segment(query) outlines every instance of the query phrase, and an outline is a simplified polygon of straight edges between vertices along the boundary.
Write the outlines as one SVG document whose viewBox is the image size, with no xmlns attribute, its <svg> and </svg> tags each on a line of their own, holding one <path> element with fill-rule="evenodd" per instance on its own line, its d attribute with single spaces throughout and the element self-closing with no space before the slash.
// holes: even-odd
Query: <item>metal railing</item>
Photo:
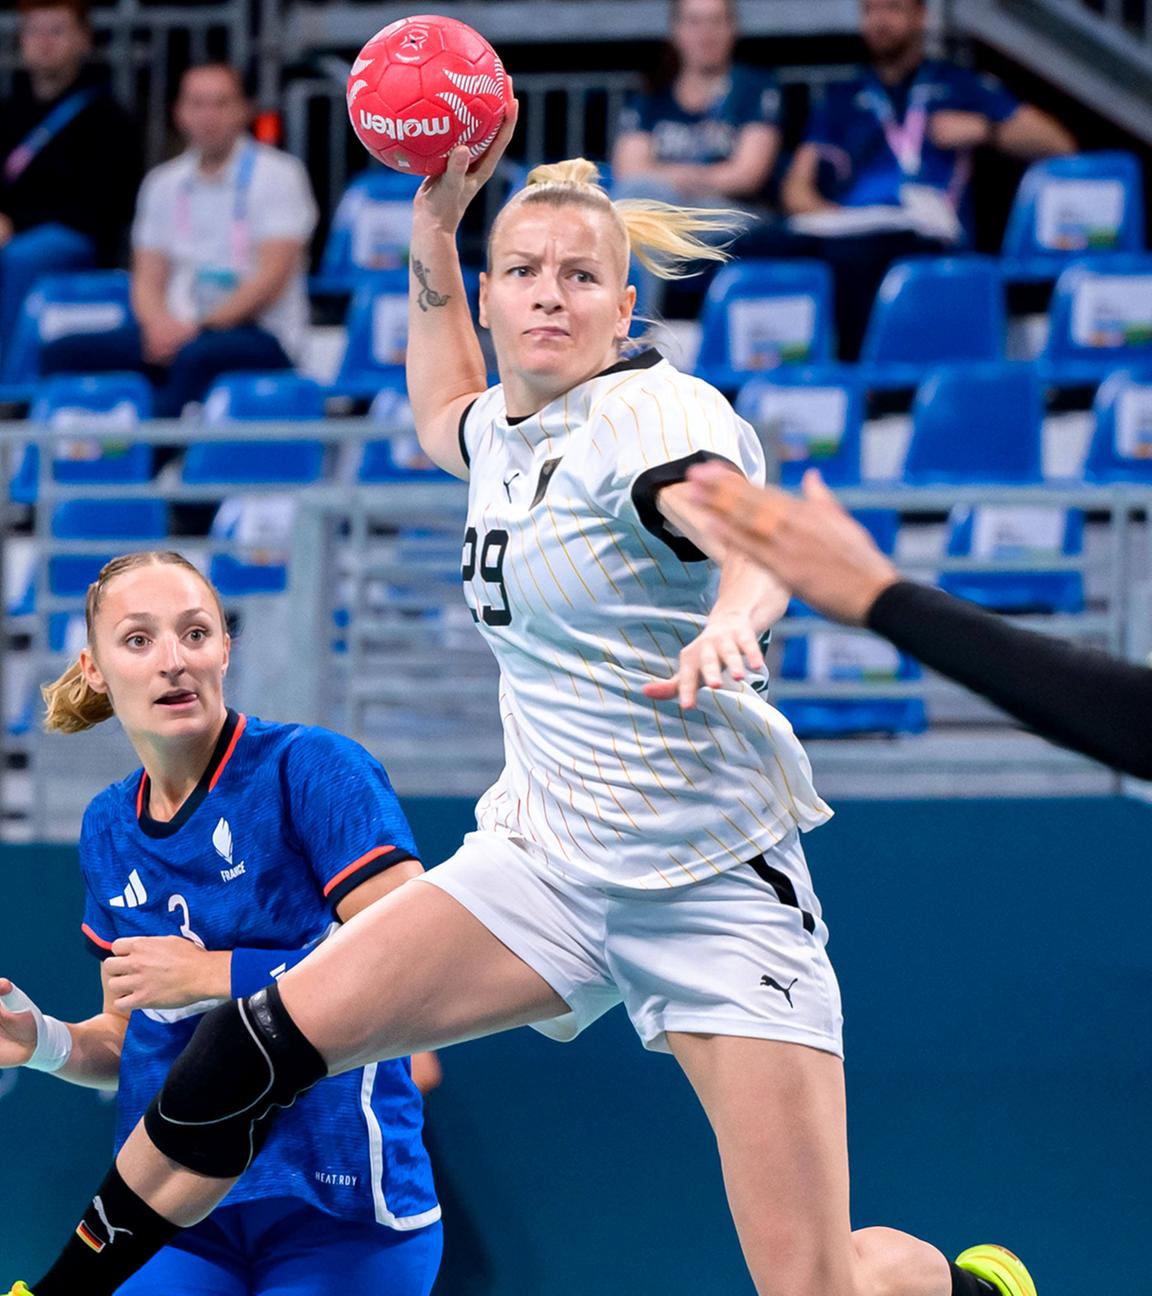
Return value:
<svg viewBox="0 0 1152 1296">
<path fill-rule="evenodd" d="M 521 104 L 521 128 L 510 152 L 529 166 L 563 157 L 610 159 L 617 132 L 616 125 L 628 95 L 644 86 L 643 77 L 638 72 L 609 71 L 592 73 L 522 73 L 515 77 L 515 90 Z M 324 60 L 331 75 L 296 80 L 289 85 L 284 96 L 284 142 L 286 149 L 306 163 L 321 156 L 325 170 L 312 170 L 322 210 L 333 212 L 352 174 L 362 166 L 365 155 L 349 125 L 346 104 L 347 65 L 333 57 Z M 843 65 L 809 66 L 775 68 L 775 74 L 782 86 L 801 85 L 812 88 L 845 77 L 851 70 Z M 489 185 L 484 192 L 484 222 L 489 226 L 503 198 L 500 186 Z"/>
<path fill-rule="evenodd" d="M 291 709 L 341 728 L 380 753 L 410 790 L 476 793 L 500 770 L 501 754 L 494 702 L 495 669 L 458 600 L 451 569 L 439 570 L 436 597 L 413 593 L 412 574 L 399 561 L 391 529 L 402 515 L 406 525 L 424 528 L 442 507 L 458 526 L 464 496 L 451 485 L 405 499 L 402 490 L 380 502 L 367 492 L 352 500 L 315 494 L 302 502 L 294 534 L 291 620 L 324 631 L 344 608 L 346 615 L 339 653 L 324 653 L 320 639 L 309 667 L 287 684 Z M 962 775 L 974 790 L 1106 791 L 1119 781 L 1079 758 L 1022 735 L 986 704 L 936 676 L 909 681 L 802 682 L 773 678 L 772 699 L 860 699 L 919 698 L 928 705 L 930 732 L 878 742 L 873 736 L 811 744 L 818 774 L 874 795 L 928 792 L 936 781 L 952 788 Z M 1147 617 L 1131 618 L 1133 598 L 1147 609 L 1148 572 L 1152 571 L 1152 537 L 1146 521 L 1152 492 L 1109 488 L 990 488 L 918 490 L 903 488 L 845 491 L 844 502 L 854 507 L 897 509 L 906 519 L 938 517 L 961 503 L 1037 504 L 1086 509 L 1095 520 L 1095 542 L 1082 556 L 995 561 L 953 557 L 903 565 L 910 575 L 932 580 L 939 571 L 1078 571 L 1090 592 L 1084 612 L 1019 618 L 1033 628 L 1092 644 L 1118 655 L 1143 657 L 1152 643 Z M 812 633 L 822 624 L 810 618 L 787 618 L 773 630 L 777 642 Z"/>
<path fill-rule="evenodd" d="M 1132 55 L 1134 44 L 1141 47 L 1152 64 L 1152 5 L 1146 0 L 1078 0 L 999 0 L 1000 7 L 1010 11 L 1030 10 L 1045 13 L 1085 35 L 1101 41 L 1124 55 Z"/>
<path fill-rule="evenodd" d="M 497 47 L 546 40 L 556 44 L 653 41 L 668 29 L 668 0 L 451 0 L 439 10 L 479 28 Z M 296 0 L 283 18 L 288 57 L 297 57 L 314 50 L 355 50 L 377 29 L 412 12 L 410 5 L 393 0 L 386 4 L 327 0 L 305 3 Z M 740 29 L 747 36 L 794 36 L 855 32 L 859 19 L 858 0 L 740 0 Z M 933 9 L 938 9 L 943 0 L 929 0 Z"/>
<path fill-rule="evenodd" d="M 550 155 L 602 159 L 610 154 L 616 122 L 628 93 L 642 85 L 638 73 L 530 74 L 516 77 L 516 92 L 522 103 L 523 138 L 517 146 L 519 155 L 534 163 Z M 313 177 L 322 208 L 332 213 L 349 180 L 365 156 L 349 125 L 346 102 L 346 68 L 340 64 L 331 77 L 300 79 L 289 85 L 284 96 L 284 141 L 286 149 L 305 162 L 316 157 L 315 142 L 323 139 L 326 171 Z M 490 223 L 501 200 L 497 185 L 485 189 L 485 224 Z"/>
<path fill-rule="evenodd" d="M 145 423 L 130 434 L 136 441 L 177 448 L 204 441 L 321 439 L 329 448 L 329 470 L 315 486 L 186 484 L 172 463 L 153 481 L 136 485 L 66 485 L 52 478 L 52 460 L 62 440 L 124 441 L 124 429 L 52 430 L 26 423 L 0 424 L 0 469 L 10 478 L 16 449 L 32 443 L 40 448 L 39 494 L 32 533 L 36 595 L 33 613 L 6 617 L 5 650 L 0 655 L 0 687 L 10 695 L 16 673 L 27 690 L 61 672 L 67 656 L 52 648 L 52 618 L 82 612 L 82 595 L 52 593 L 52 560 L 78 554 L 105 556 L 157 543 L 57 539 L 51 526 L 55 506 L 69 499 L 158 498 L 172 505 L 215 504 L 230 496 L 292 495 L 296 507 L 289 534 L 271 546 L 288 565 L 286 593 L 225 598 L 226 610 L 240 620 L 229 693 L 236 705 L 267 718 L 324 724 L 354 736 L 382 757 L 402 794 L 477 794 L 498 772 L 503 761 L 494 664 L 459 591 L 460 536 L 466 505 L 466 486 L 448 479 L 357 483 L 360 447 L 393 434 L 368 419 L 318 422 L 201 426 L 193 422 Z M 919 680 L 771 681 L 773 699 L 921 698 L 931 721 L 927 734 L 817 742 L 809 745 L 823 787 L 887 794 L 977 791 L 1108 791 L 1118 784 L 1099 768 L 1020 733 L 1012 725 L 954 685 L 927 674 Z M 1091 541 L 1080 556 L 997 561 L 935 557 L 901 567 L 929 581 L 942 571 L 1079 571 L 1089 596 L 1084 612 L 1028 618 L 1036 628 L 1096 645 L 1118 655 L 1143 659 L 1151 646 L 1152 491 L 1123 487 L 917 489 L 876 487 L 843 493 L 850 507 L 896 509 L 908 526 L 939 521 L 958 504 L 1036 504 L 1083 509 L 1091 520 Z M 35 723 L 24 733 L 5 732 L 2 744 L 8 768 L 0 784 L 0 818 L 9 834 L 64 839 L 75 832 L 82 807 L 109 779 L 132 768 L 132 757 L 112 725 L 78 739 L 45 736 Z M 213 554 L 229 553 L 252 560 L 253 543 L 200 535 L 165 540 L 205 564 Z M 811 618 L 788 618 L 773 630 L 777 644 L 820 628 Z M 5 546 L 13 545 L 10 504 L 0 526 Z M 9 609 L 13 591 L 0 591 Z"/>
<path fill-rule="evenodd" d="M 1152 2 L 1127 0 L 947 0 L 946 28 L 954 38 L 973 38 L 993 46 L 1040 77 L 1146 142 L 1152 138 Z"/>
</svg>

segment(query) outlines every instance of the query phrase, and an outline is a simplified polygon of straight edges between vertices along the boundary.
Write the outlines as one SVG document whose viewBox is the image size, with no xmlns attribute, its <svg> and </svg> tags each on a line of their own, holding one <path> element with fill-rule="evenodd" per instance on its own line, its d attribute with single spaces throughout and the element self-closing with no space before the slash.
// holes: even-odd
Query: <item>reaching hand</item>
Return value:
<svg viewBox="0 0 1152 1296">
<path fill-rule="evenodd" d="M 140 1008 L 179 1008 L 211 998 L 224 998 L 230 995 L 230 951 L 208 951 L 180 936 L 120 938 L 112 944 L 112 955 L 104 963 L 107 985 L 117 1011 L 124 1012 Z"/>
<path fill-rule="evenodd" d="M 668 680 L 645 684 L 642 690 L 644 695 L 655 700 L 668 700 L 677 696 L 682 709 L 692 709 L 695 705 L 701 682 L 710 689 L 722 687 L 725 670 L 734 682 L 744 679 L 747 669 L 760 670 L 765 666 L 756 632 L 750 617 L 742 613 L 712 613 L 700 635 L 680 652 L 678 672 Z M 727 475 L 738 477 L 725 468 Z"/>
<path fill-rule="evenodd" d="M 31 1058 L 37 1044 L 37 1028 L 34 1014 L 29 1011 L 12 1011 L 0 1001 L 0 1069 L 22 1066 Z M 5 978 L 0 978 L 0 999 L 14 990 L 13 982 Z"/>
<path fill-rule="evenodd" d="M 809 470 L 803 478 L 802 499 L 775 488 L 759 489 L 740 476 L 715 465 L 699 465 L 688 471 L 695 490 L 694 500 L 704 508 L 718 537 L 769 569 L 802 600 L 829 617 L 850 624 L 862 624 L 881 591 L 901 578 L 898 570 L 877 548 L 868 532 L 846 512 L 815 470 Z"/>
<path fill-rule="evenodd" d="M 446 169 L 442 175 L 425 178 L 415 196 L 414 206 L 417 217 L 424 216 L 444 231 L 454 234 L 467 208 L 477 193 L 492 176 L 512 137 L 518 117 L 518 101 L 512 100 L 503 123 L 493 143 L 477 161 L 473 162 L 468 147 L 455 148 L 449 157 Z"/>
</svg>

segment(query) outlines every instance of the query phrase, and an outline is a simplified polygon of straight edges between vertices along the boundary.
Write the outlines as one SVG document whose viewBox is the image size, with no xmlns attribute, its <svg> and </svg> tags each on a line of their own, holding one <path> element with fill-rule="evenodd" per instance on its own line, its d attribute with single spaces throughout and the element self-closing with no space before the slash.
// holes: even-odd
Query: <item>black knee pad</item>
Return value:
<svg viewBox="0 0 1152 1296">
<path fill-rule="evenodd" d="M 213 1009 L 203 1017 L 191 1040 L 171 1068 L 164 1085 L 145 1113 L 145 1127 L 152 1141 L 163 1154 L 184 1167 L 210 1177 L 233 1178 L 243 1173 L 260 1147 L 272 1112 L 286 1107 L 328 1073 L 323 1058 L 299 1030 L 282 1004 L 278 987 L 273 985 L 246 999 L 230 1002 Z"/>
</svg>

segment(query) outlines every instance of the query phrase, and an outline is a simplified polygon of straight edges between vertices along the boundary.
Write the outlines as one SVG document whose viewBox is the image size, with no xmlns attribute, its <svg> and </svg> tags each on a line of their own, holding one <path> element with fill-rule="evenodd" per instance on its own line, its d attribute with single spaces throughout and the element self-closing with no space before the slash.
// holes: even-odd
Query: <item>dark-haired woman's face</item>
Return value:
<svg viewBox="0 0 1152 1296">
<path fill-rule="evenodd" d="M 734 16 L 728 0 L 680 0 L 673 17 L 671 38 L 685 70 L 703 72 L 723 72 L 730 66 L 737 34 Z"/>
<path fill-rule="evenodd" d="M 81 655 L 81 665 L 88 683 L 99 692 L 108 692 L 117 717 L 130 736 L 195 737 L 219 725 L 224 713 L 223 682 L 229 658 L 229 640 L 213 594 L 199 574 L 172 564 L 152 564 L 127 571 L 111 580 L 104 589 L 94 618 L 92 650 Z"/>
</svg>

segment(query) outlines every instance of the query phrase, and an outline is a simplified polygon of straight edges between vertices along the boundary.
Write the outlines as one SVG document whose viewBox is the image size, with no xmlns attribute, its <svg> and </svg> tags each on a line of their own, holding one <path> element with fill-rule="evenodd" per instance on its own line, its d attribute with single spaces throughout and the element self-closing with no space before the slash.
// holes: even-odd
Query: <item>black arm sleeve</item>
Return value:
<svg viewBox="0 0 1152 1296">
<path fill-rule="evenodd" d="M 936 589 L 903 580 L 883 591 L 868 613 L 867 626 L 932 669 L 982 695 L 1044 737 L 1135 777 L 1152 780 L 1152 670 L 1063 640 L 1021 628 L 998 616 Z"/>
</svg>

